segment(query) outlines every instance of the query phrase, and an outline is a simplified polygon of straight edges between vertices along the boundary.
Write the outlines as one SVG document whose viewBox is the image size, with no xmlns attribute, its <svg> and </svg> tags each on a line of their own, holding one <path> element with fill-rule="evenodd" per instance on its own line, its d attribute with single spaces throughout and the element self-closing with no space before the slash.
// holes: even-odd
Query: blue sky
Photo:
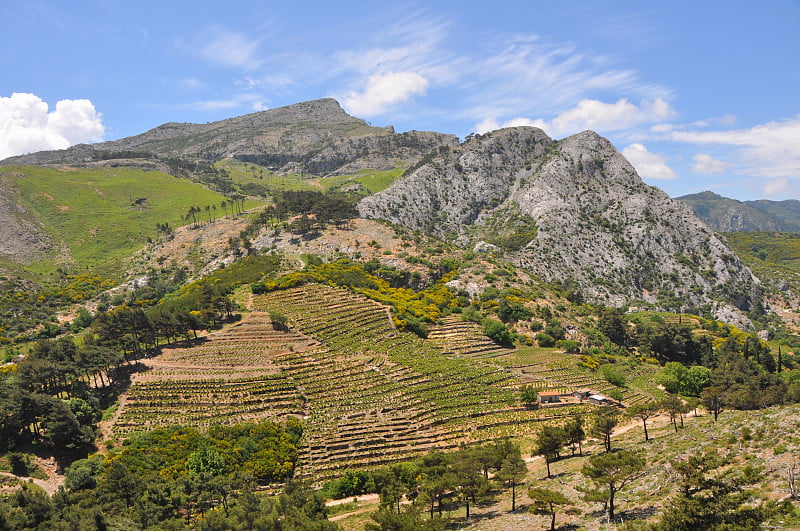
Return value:
<svg viewBox="0 0 800 531">
<path fill-rule="evenodd" d="M 146 1 L 50 1 L 4 2 L 0 57 L 0 156 L 134 135 L 168 121 L 203 123 L 322 97 L 336 97 L 348 112 L 379 126 L 394 125 L 397 130 L 433 130 L 461 136 L 510 125 L 537 125 L 556 139 L 590 128 L 609 138 L 633 162 L 646 182 L 659 186 L 673 196 L 710 189 L 736 199 L 800 199 L 800 0 L 659 2 L 519 1 L 400 2 L 388 8 L 384 2 Z"/>
</svg>

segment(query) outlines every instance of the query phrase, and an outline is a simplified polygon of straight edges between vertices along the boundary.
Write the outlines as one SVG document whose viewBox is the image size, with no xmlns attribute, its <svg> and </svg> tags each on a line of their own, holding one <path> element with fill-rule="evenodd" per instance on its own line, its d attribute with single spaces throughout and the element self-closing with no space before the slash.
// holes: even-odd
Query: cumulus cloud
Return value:
<svg viewBox="0 0 800 531">
<path fill-rule="evenodd" d="M 729 166 L 725 162 L 714 159 L 711 155 L 704 153 L 697 153 L 694 157 L 695 164 L 690 168 L 697 173 L 710 174 L 723 172 Z"/>
<path fill-rule="evenodd" d="M 0 97 L 0 160 L 8 157 L 42 150 L 63 149 L 78 143 L 102 140 L 105 130 L 102 121 L 102 115 L 97 112 L 91 101 L 83 99 L 77 100 L 62 100 L 56 103 L 55 111 L 49 111 L 48 104 L 36 95 L 27 93 L 13 93 L 11 97 Z"/>
<path fill-rule="evenodd" d="M 380 115 L 393 105 L 407 101 L 413 97 L 425 94 L 429 84 L 428 80 L 416 72 L 403 71 L 401 72 L 389 72 L 372 75 L 367 81 L 367 85 L 363 92 L 349 92 L 342 100 L 343 105 L 350 113 L 360 116 Z"/>
<path fill-rule="evenodd" d="M 550 121 L 539 119 L 531 119 L 520 117 L 506 121 L 501 124 L 492 118 L 486 119 L 476 126 L 476 132 L 481 133 L 501 127 L 509 127 L 519 125 L 530 125 L 541 128 L 554 137 L 561 137 L 589 129 L 602 133 L 606 133 L 630 128 L 641 124 L 663 121 L 676 113 L 662 97 L 644 101 L 638 105 L 631 103 L 624 97 L 613 103 L 605 103 L 597 100 L 587 99 L 581 100 L 576 106 L 561 113 Z"/>
<path fill-rule="evenodd" d="M 779 122 L 771 122 L 746 129 L 718 131 L 673 131 L 666 137 L 670 140 L 694 144 L 721 145 L 734 146 L 740 149 L 738 154 L 742 161 L 746 173 L 775 178 L 784 177 L 797 177 L 800 173 L 800 115 L 795 118 Z"/>
<path fill-rule="evenodd" d="M 640 176 L 644 178 L 663 180 L 670 180 L 676 178 L 676 174 L 666 163 L 666 158 L 661 154 L 650 152 L 643 144 L 637 143 L 633 143 L 622 150 L 622 154 L 627 158 L 636 169 Z"/>
</svg>

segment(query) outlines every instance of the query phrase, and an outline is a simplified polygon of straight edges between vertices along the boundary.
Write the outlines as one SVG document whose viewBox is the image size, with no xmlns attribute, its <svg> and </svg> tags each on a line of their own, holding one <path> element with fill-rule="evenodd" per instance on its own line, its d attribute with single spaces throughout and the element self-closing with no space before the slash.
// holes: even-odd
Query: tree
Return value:
<svg viewBox="0 0 800 531">
<path fill-rule="evenodd" d="M 530 510 L 535 514 L 543 514 L 551 516 L 550 530 L 553 531 L 555 528 L 556 514 L 560 506 L 571 504 L 569 499 L 560 492 L 554 491 L 548 489 L 536 487 L 533 487 L 528 490 L 528 496 L 533 500 L 533 505 Z"/>
<path fill-rule="evenodd" d="M 483 322 L 483 330 L 484 334 L 494 341 L 502 345 L 513 345 L 514 339 L 514 334 L 510 332 L 506 326 L 497 320 L 486 318 Z"/>
<path fill-rule="evenodd" d="M 272 311 L 268 313 L 274 329 L 280 331 L 288 331 L 288 318 L 284 315 L 278 312 Z"/>
<path fill-rule="evenodd" d="M 595 436 L 602 438 L 606 452 L 612 451 L 611 442 L 611 438 L 614 428 L 619 424 L 619 410 L 614 406 L 600 406 L 595 412 L 591 433 Z"/>
<path fill-rule="evenodd" d="M 521 387 L 520 391 L 520 395 L 521 401 L 526 407 L 530 408 L 535 407 L 538 403 L 538 392 L 536 387 L 530 384 L 526 384 Z"/>
<path fill-rule="evenodd" d="M 470 513 L 470 502 L 477 503 L 479 497 L 484 498 L 489 489 L 488 481 L 481 472 L 479 464 L 472 453 L 468 451 L 463 451 L 453 455 L 453 459 L 452 468 L 454 477 L 453 480 L 460 499 L 464 502 L 466 512 L 465 519 L 469 521 Z"/>
<path fill-rule="evenodd" d="M 661 408 L 667 412 L 676 432 L 678 431 L 677 419 L 679 415 L 688 411 L 682 399 L 678 396 L 669 392 L 667 396 L 661 403 Z"/>
<path fill-rule="evenodd" d="M 645 459 L 638 453 L 628 450 L 622 450 L 615 452 L 608 452 L 591 456 L 588 463 L 583 466 L 581 470 L 582 474 L 593 481 L 606 496 L 607 510 L 609 522 L 614 520 L 616 493 L 625 487 L 628 483 L 641 476 L 645 465 Z"/>
<path fill-rule="evenodd" d="M 732 460 L 719 454 L 713 448 L 704 451 L 692 454 L 685 458 L 673 460 L 671 466 L 677 477 L 677 494 L 672 498 L 655 529 L 661 531 L 707 529 L 728 529 L 755 530 L 760 529 L 766 514 L 763 504 L 755 505 L 751 503 L 751 493 L 743 487 L 759 481 L 760 475 L 750 467 L 740 470 L 730 467 Z"/>
<path fill-rule="evenodd" d="M 515 301 L 510 301 L 505 298 L 500 298 L 497 314 L 501 321 L 513 323 L 522 320 L 528 320 L 534 315 L 532 310 L 524 306 L 521 302 Z"/>
<path fill-rule="evenodd" d="M 582 456 L 582 442 L 585 437 L 585 431 L 583 427 L 583 417 L 576 413 L 573 417 L 567 420 L 563 427 L 566 434 L 566 441 L 570 446 L 573 457 L 575 454 L 575 448 L 578 447 L 579 455 Z"/>
<path fill-rule="evenodd" d="M 611 342 L 623 347 L 627 345 L 628 341 L 628 324 L 624 317 L 624 310 L 621 308 L 605 308 L 600 311 L 598 322 L 598 330 L 604 334 Z"/>
<path fill-rule="evenodd" d="M 563 428 L 551 426 L 545 426 L 539 433 L 535 441 L 535 445 L 533 450 L 532 455 L 540 455 L 544 457 L 546 463 L 547 473 L 547 478 L 551 477 L 550 463 L 560 457 L 560 451 L 567 439 L 566 434 Z"/>
<path fill-rule="evenodd" d="M 717 420 L 719 415 L 723 410 L 723 403 L 725 396 L 725 388 L 719 385 L 715 385 L 707 388 L 702 391 L 700 395 L 701 401 L 706 409 L 713 414 L 715 423 Z"/>
<path fill-rule="evenodd" d="M 520 450 L 518 445 L 514 445 L 514 450 L 503 461 L 495 477 L 506 486 L 510 486 L 512 491 L 512 512 L 516 511 L 516 487 L 524 478 L 528 471 L 527 466 L 521 455 Z"/>
<path fill-rule="evenodd" d="M 628 416 L 637 418 L 642 421 L 644 430 L 645 442 L 649 440 L 647 425 L 647 420 L 660 412 L 660 407 L 653 400 L 635 404 L 628 408 L 627 413 Z"/>
</svg>

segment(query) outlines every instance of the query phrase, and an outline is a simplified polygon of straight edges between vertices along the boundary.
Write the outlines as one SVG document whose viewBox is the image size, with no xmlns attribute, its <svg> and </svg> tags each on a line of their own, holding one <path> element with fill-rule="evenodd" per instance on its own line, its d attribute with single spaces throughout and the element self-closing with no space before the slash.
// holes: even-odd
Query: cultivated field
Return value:
<svg viewBox="0 0 800 531">
<path fill-rule="evenodd" d="M 120 438 L 137 431 L 174 423 L 198 426 L 264 418 L 280 419 L 289 415 L 301 416 L 306 426 L 299 472 L 322 480 L 350 468 L 370 467 L 408 458 L 436 448 L 453 448 L 462 444 L 533 434 L 545 421 L 558 422 L 572 413 L 592 407 L 576 403 L 557 408 L 527 409 L 519 403 L 519 385 L 533 381 L 538 387 L 571 391 L 585 386 L 601 392 L 614 386 L 596 376 L 576 369 L 577 357 L 552 349 L 510 349 L 496 346 L 481 335 L 477 325 L 448 318 L 433 328 L 429 340 L 395 330 L 387 307 L 343 289 L 313 284 L 251 297 L 252 310 L 242 322 L 190 346 L 166 349 L 158 356 L 144 361 L 149 370 L 136 374 L 128 394 L 124 396 L 112 432 Z M 289 331 L 274 330 L 268 312 L 278 312 L 289 318 Z M 626 390 L 626 398 L 636 402 L 647 397 L 646 393 Z"/>
</svg>

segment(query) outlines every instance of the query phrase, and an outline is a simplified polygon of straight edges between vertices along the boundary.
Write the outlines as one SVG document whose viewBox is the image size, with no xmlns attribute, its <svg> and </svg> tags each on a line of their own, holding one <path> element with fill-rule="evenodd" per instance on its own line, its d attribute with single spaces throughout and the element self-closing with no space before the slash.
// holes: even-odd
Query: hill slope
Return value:
<svg viewBox="0 0 800 531">
<path fill-rule="evenodd" d="M 766 200 L 742 201 L 726 198 L 710 191 L 700 193 L 687 195 L 676 198 L 692 207 L 703 222 L 713 229 L 719 232 L 750 232 L 767 231 L 800 232 L 800 200 L 772 201 Z"/>
<path fill-rule="evenodd" d="M 214 217 L 223 213 L 216 208 L 226 198 L 195 183 L 159 172 L 148 172 L 127 168 L 109 168 L 59 169 L 28 166 L 0 166 L 0 206 L 7 206 L 0 211 L 0 257 L 11 269 L 23 265 L 28 270 L 50 272 L 58 265 L 89 270 L 112 278 L 124 275 L 118 262 L 143 246 L 148 239 L 157 237 L 156 224 L 167 224 L 174 227 L 184 223 L 183 216 L 191 206 L 208 207 L 201 215 L 205 218 L 213 205 Z"/>
<path fill-rule="evenodd" d="M 727 320 L 738 310 L 751 310 L 761 298 L 759 283 L 725 243 L 702 223 L 686 205 L 671 199 L 657 188 L 644 184 L 628 161 L 607 140 L 592 132 L 584 132 L 556 142 L 536 128 L 523 127 L 500 130 L 474 139 L 424 165 L 380 193 L 363 199 L 358 205 L 361 216 L 388 220 L 408 227 L 454 238 L 460 245 L 475 246 L 476 250 L 505 251 L 516 265 L 531 269 L 547 281 L 575 280 L 586 299 L 617 305 L 641 300 L 673 309 L 705 309 Z M 516 231 L 486 246 L 487 236 L 509 225 Z"/>
</svg>

